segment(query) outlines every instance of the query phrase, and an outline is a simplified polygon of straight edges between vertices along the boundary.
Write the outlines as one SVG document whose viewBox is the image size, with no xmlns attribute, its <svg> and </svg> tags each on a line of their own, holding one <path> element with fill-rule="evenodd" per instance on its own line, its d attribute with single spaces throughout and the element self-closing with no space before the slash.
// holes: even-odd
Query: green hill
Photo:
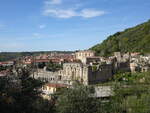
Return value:
<svg viewBox="0 0 150 113">
<path fill-rule="evenodd" d="M 106 56 L 112 55 L 112 53 L 117 51 L 124 52 L 137 52 L 146 53 L 150 53 L 150 19 L 149 21 L 142 24 L 136 26 L 132 28 L 127 29 L 121 32 L 118 32 L 113 35 L 110 36 L 100 44 L 98 44 L 91 48 L 90 49 L 95 51 L 97 55 Z"/>
</svg>

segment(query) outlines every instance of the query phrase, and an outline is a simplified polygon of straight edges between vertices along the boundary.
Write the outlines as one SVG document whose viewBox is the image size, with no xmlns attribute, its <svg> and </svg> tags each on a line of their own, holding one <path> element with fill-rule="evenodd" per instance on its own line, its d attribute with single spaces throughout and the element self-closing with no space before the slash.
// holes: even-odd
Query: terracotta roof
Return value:
<svg viewBox="0 0 150 113">
<path fill-rule="evenodd" d="M 13 64 L 15 62 L 11 61 L 7 61 L 5 62 L 0 62 L 0 65 L 7 64 Z"/>
<path fill-rule="evenodd" d="M 0 72 L 0 76 L 5 76 L 10 72 L 7 70 L 2 71 Z"/>
</svg>

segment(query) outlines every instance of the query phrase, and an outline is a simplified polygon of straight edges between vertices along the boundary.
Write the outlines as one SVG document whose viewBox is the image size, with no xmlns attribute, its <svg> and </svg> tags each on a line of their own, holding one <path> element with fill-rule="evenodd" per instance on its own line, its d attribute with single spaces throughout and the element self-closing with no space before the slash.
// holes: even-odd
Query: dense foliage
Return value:
<svg viewBox="0 0 150 113">
<path fill-rule="evenodd" d="M 128 72 L 124 73 L 118 73 L 114 76 L 113 80 L 112 80 L 108 83 L 98 84 L 102 86 L 108 85 L 113 87 L 113 96 L 110 97 L 107 102 L 103 103 L 102 105 L 103 105 L 100 110 L 101 112 L 99 113 L 150 113 L 150 76 L 150 72 L 136 73 L 131 73 Z"/>
<path fill-rule="evenodd" d="M 47 68 L 45 68 L 49 71 L 53 71 L 54 72 L 59 70 L 62 69 L 62 65 L 56 63 L 50 62 L 47 64 Z"/>
<path fill-rule="evenodd" d="M 116 83 L 114 88 L 114 92 L 115 92 L 113 97 L 111 98 L 109 106 L 110 106 L 114 109 L 111 110 L 114 111 L 116 113 L 149 113 L 150 111 L 150 76 L 150 72 L 145 72 L 143 73 L 123 73 L 117 74 L 115 78 L 114 79 Z"/>
<path fill-rule="evenodd" d="M 53 112 L 53 105 L 50 101 L 46 100 L 43 99 L 40 95 L 41 95 L 41 91 L 39 90 L 41 87 L 43 83 L 30 77 L 29 71 L 28 71 L 24 69 L 19 69 L 18 72 L 18 76 L 12 75 L 8 77 L 7 76 L 3 77 L 0 77 L 0 113 L 44 113 L 42 112 L 47 113 Z"/>
<path fill-rule="evenodd" d="M 138 72 L 136 73 L 126 72 L 124 73 L 119 73 L 115 75 L 113 79 L 116 81 L 114 82 L 125 84 L 141 84 L 141 83 L 145 84 L 149 84 L 150 82 L 150 72 L 144 72 L 142 73 Z"/>
<path fill-rule="evenodd" d="M 58 113 L 98 113 L 98 111 L 100 107 L 100 103 L 98 99 L 94 98 L 93 98 L 91 94 L 95 92 L 94 91 L 93 88 L 82 86 L 84 85 L 74 85 L 73 88 L 64 90 L 60 95 L 57 102 L 57 108 L 56 106 Z"/>
<path fill-rule="evenodd" d="M 115 34 L 110 36 L 100 44 L 98 44 L 95 46 L 91 48 L 91 49 L 95 51 L 97 55 L 107 56 L 112 55 L 112 53 L 117 51 L 124 52 L 137 52 L 146 53 L 150 53 L 150 19 L 149 21 L 135 27 L 127 29 L 126 30 L 122 32 L 118 32 Z"/>
</svg>

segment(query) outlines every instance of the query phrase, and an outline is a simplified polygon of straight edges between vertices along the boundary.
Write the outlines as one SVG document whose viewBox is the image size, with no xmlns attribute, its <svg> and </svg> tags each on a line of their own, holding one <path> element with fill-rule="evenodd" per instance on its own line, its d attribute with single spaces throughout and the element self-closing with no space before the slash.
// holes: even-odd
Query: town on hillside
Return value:
<svg viewBox="0 0 150 113">
<path fill-rule="evenodd" d="M 17 74 L 17 69 L 21 67 L 25 68 L 29 67 L 32 68 L 32 72 L 30 76 L 41 81 L 46 82 L 42 89 L 45 94 L 44 97 L 48 96 L 47 95 L 55 93 L 58 88 L 67 87 L 71 87 L 71 86 L 74 82 L 78 82 L 85 85 L 89 85 L 98 84 L 104 82 L 106 82 L 111 79 L 114 75 L 115 74 L 119 72 L 133 72 L 131 73 L 140 72 L 145 72 L 150 71 L 150 55 L 146 55 L 144 56 L 137 52 L 131 53 L 127 52 L 129 53 L 114 52 L 114 55 L 106 58 L 106 57 L 95 56 L 95 52 L 90 50 L 85 50 L 81 51 L 77 51 L 72 53 L 59 53 L 55 52 L 50 54 L 42 54 L 35 56 L 26 56 L 10 61 L 0 62 L 1 71 L 0 72 L 0 76 L 11 76 L 11 73 L 16 74 Z M 110 88 L 106 87 L 103 89 L 107 90 L 110 94 Z M 101 93 L 101 96 L 109 95 L 107 93 L 103 95 Z M 11 66 L 12 70 L 10 71 L 9 69 Z"/>
</svg>

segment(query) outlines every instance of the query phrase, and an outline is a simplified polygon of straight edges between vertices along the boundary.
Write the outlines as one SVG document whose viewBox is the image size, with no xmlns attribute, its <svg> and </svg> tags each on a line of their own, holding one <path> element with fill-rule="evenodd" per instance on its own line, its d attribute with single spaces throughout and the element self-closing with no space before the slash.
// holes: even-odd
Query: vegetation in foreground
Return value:
<svg viewBox="0 0 150 113">
<path fill-rule="evenodd" d="M 115 84 L 116 82 L 114 89 L 115 94 L 112 99 L 112 103 L 113 103 L 115 107 L 112 107 L 119 112 L 114 112 L 116 113 L 149 113 L 150 111 L 150 77 L 150 72 L 136 73 L 130 73 L 126 72 L 128 73 L 123 73 L 117 74 L 114 78 Z"/>
<path fill-rule="evenodd" d="M 39 89 L 42 85 L 43 83 L 37 80 L 30 78 L 29 75 L 28 71 L 24 70 L 22 70 L 19 74 L 19 78 L 17 77 L 12 77 L 15 79 L 10 79 L 3 77 L 0 78 L 0 112 L 3 113 L 150 113 L 150 89 L 149 85 L 150 81 L 150 72 L 140 73 L 121 73 L 116 75 L 113 80 L 114 96 L 104 99 L 97 98 L 93 97 L 94 90 L 93 87 L 85 86 L 78 84 L 73 85 L 73 88 L 67 89 L 62 89 L 54 95 L 54 97 L 51 101 L 47 100 L 44 100 L 44 99 L 40 97 L 41 93 Z M 14 80 L 20 81 L 19 82 L 20 86 L 14 84 Z"/>
<path fill-rule="evenodd" d="M 0 113 L 52 113 L 53 109 L 53 103 L 47 100 L 45 100 L 40 96 L 41 92 L 39 89 L 42 87 L 43 83 L 40 81 L 34 79 L 29 76 L 30 74 L 28 70 L 24 69 L 19 69 L 18 72 L 18 76 L 12 75 L 9 77 L 0 77 Z"/>
</svg>

